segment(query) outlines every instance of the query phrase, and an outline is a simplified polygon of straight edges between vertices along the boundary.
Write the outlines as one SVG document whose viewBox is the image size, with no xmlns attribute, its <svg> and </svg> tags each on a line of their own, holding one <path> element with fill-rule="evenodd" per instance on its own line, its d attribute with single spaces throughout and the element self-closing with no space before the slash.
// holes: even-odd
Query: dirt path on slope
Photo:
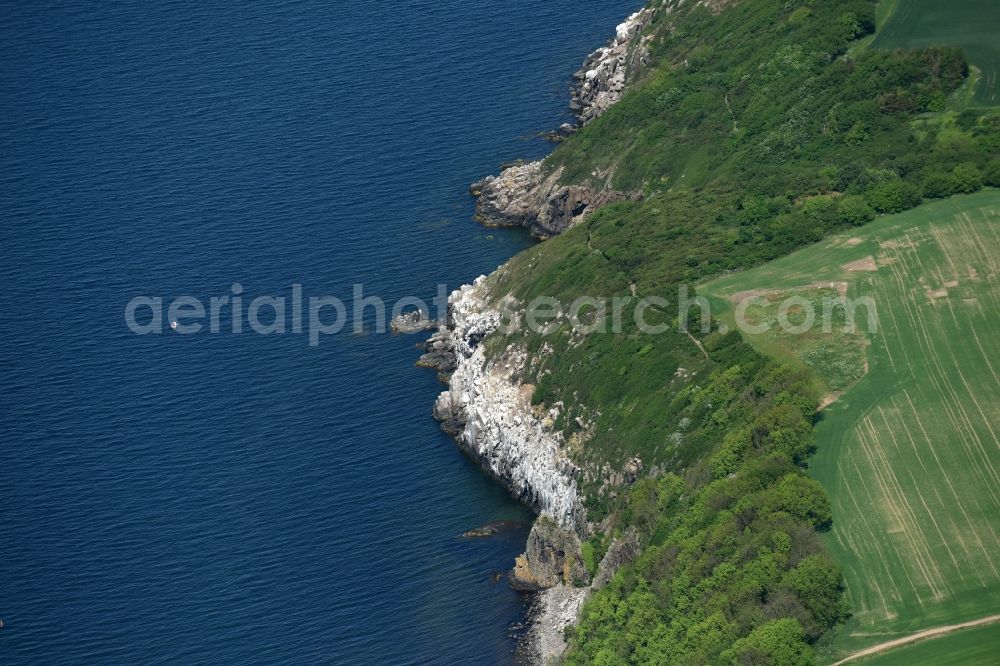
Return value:
<svg viewBox="0 0 1000 666">
<path fill-rule="evenodd" d="M 925 630 L 905 637 L 885 642 L 863 650 L 832 664 L 832 666 L 839 666 L 858 659 L 922 640 L 959 630 L 988 624 L 1000 621 L 1000 614 L 972 621 Z"/>
</svg>

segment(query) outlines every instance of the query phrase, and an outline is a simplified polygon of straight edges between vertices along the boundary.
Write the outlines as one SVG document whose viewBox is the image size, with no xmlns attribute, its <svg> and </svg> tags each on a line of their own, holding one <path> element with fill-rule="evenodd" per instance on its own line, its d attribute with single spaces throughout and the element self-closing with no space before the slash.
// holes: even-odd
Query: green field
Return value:
<svg viewBox="0 0 1000 666">
<path fill-rule="evenodd" d="M 883 0 L 880 6 L 879 30 L 872 44 L 872 48 L 905 48 L 944 44 L 961 46 L 974 66 L 980 70 L 981 75 L 974 94 L 974 102 L 983 105 L 1000 105 L 1000 10 L 1000 4 L 994 0 L 963 0 L 947 3 L 936 0 Z"/>
<path fill-rule="evenodd" d="M 830 239 L 756 269 L 707 283 L 700 291 L 710 296 L 715 306 L 731 309 L 723 319 L 733 324 L 732 299 L 740 294 L 766 295 L 756 323 L 771 316 L 766 309 L 786 295 L 818 294 L 830 285 L 852 298 L 870 296 L 877 306 L 879 328 L 868 336 L 866 375 L 824 411 L 816 432 L 818 451 L 810 463 L 810 473 L 825 485 L 834 504 L 834 525 L 827 542 L 844 569 L 853 616 L 833 639 L 824 656 L 832 660 L 870 646 L 928 628 L 966 621 L 1000 612 L 1000 334 L 1000 190 L 987 190 L 977 194 L 934 202 Z M 821 384 L 830 383 L 829 358 L 817 360 L 807 353 L 818 346 L 844 350 L 854 338 L 834 332 L 826 336 L 773 334 L 746 336 L 762 351 L 813 367 Z"/>
<path fill-rule="evenodd" d="M 943 636 L 927 640 L 854 662 L 858 666 L 951 666 L 955 664 L 980 665 L 986 666 L 996 664 L 1000 653 L 1000 624 L 994 624 L 957 631 Z"/>
</svg>

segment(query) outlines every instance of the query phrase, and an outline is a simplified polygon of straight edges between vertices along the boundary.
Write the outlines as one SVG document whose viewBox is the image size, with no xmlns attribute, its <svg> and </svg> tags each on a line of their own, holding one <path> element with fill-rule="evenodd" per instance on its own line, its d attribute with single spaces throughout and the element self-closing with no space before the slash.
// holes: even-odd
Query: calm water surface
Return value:
<svg viewBox="0 0 1000 666">
<path fill-rule="evenodd" d="M 530 242 L 523 234 L 485 231 L 473 224 L 466 186 L 508 158 L 542 156 L 550 147 L 534 135 L 564 122 L 569 75 L 639 2 L 552 0 L 548 2 L 324 2 L 308 0 L 221 3 L 184 1 L 93 3 L 0 1 L 0 590 L 0 663 L 506 663 L 512 658 L 511 628 L 524 612 L 517 594 L 490 579 L 523 548 L 524 530 L 486 541 L 461 541 L 457 534 L 493 519 L 531 520 L 529 515 L 457 451 L 428 415 L 438 385 L 432 373 L 413 369 L 416 338 L 338 335 L 311 349 L 303 335 L 132 335 L 124 324 L 123 307 L 134 296 L 222 296 L 238 281 L 248 296 L 285 295 L 296 282 L 310 295 L 350 296 L 354 282 L 389 301 L 405 294 L 432 298 L 438 283 L 456 286 L 492 269 Z"/>
</svg>

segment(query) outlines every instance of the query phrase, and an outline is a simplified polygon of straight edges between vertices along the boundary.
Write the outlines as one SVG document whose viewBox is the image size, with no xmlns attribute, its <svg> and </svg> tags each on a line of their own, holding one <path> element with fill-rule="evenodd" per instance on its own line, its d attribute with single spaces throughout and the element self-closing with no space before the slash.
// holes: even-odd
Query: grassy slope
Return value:
<svg viewBox="0 0 1000 666">
<path fill-rule="evenodd" d="M 817 428 L 818 453 L 811 463 L 811 474 L 826 486 L 834 503 L 834 526 L 829 545 L 844 568 L 855 615 L 834 641 L 834 653 L 842 654 L 924 628 L 970 619 L 995 612 L 1000 588 L 1000 432 L 1000 341 L 995 334 L 1000 321 L 1000 191 L 990 190 L 966 197 L 956 197 L 883 219 L 748 272 L 717 280 L 704 287 L 720 307 L 729 295 L 752 289 L 786 289 L 828 280 L 849 282 L 849 296 L 872 296 L 878 305 L 880 325 L 869 351 L 871 372 L 828 410 Z M 846 272 L 843 266 L 870 256 L 878 259 L 876 272 Z M 794 335 L 779 340 L 784 354 L 798 355 L 801 350 Z M 774 354 L 772 339 L 761 348 Z"/>
<path fill-rule="evenodd" d="M 891 11 L 872 43 L 872 48 L 910 48 L 935 44 L 948 44 L 961 46 L 974 66 L 980 70 L 981 76 L 974 93 L 974 103 L 988 105 L 1000 104 L 1000 12 L 996 11 L 996 0 L 963 0 L 959 2 L 943 3 L 938 0 L 885 0 L 882 5 L 891 6 Z"/>
</svg>

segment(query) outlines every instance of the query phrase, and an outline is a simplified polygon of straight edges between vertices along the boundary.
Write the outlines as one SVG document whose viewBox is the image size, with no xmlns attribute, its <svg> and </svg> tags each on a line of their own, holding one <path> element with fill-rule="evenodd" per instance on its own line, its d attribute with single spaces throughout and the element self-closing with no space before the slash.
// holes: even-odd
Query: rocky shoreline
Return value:
<svg viewBox="0 0 1000 666">
<path fill-rule="evenodd" d="M 593 582 L 584 564 L 580 541 L 588 536 L 589 527 L 575 480 L 580 472 L 564 452 L 562 434 L 551 429 L 558 406 L 540 414 L 530 403 L 533 387 L 517 382 L 518 372 L 529 360 L 525 351 L 512 347 L 495 359 L 488 359 L 482 342 L 501 325 L 501 311 L 491 305 L 488 277 L 483 276 L 449 295 L 448 321 L 426 343 L 427 352 L 418 365 L 436 369 L 449 387 L 436 400 L 433 414 L 460 447 L 511 492 L 514 497 L 532 507 L 539 515 L 529 534 L 524 554 L 518 557 L 508 577 L 513 589 L 536 594 L 529 615 L 528 629 L 519 653 L 526 663 L 551 663 L 565 651 L 564 628 L 577 621 L 579 610 L 596 580 L 608 581 L 616 562 L 616 548 L 610 548 Z M 466 537 L 487 537 L 490 530 L 471 530 Z"/>
<path fill-rule="evenodd" d="M 500 359 L 488 362 L 481 342 L 501 325 L 501 311 L 489 307 L 486 277 L 480 277 L 474 284 L 464 286 L 450 295 L 448 323 L 428 340 L 428 354 L 421 358 L 420 364 L 437 369 L 447 381 L 448 389 L 440 394 L 433 408 L 434 416 L 468 454 L 478 461 L 519 499 L 566 530 L 582 533 L 586 531 L 585 513 L 578 496 L 575 477 L 577 470 L 562 451 L 561 436 L 548 430 L 544 417 L 535 414 L 531 408 L 529 387 L 519 385 L 514 378 L 515 372 L 525 360 L 523 352 L 511 350 Z"/>
<path fill-rule="evenodd" d="M 529 534 L 524 553 L 517 558 L 508 578 L 513 589 L 536 594 L 529 613 L 528 630 L 518 651 L 525 662 L 535 664 L 554 663 L 566 649 L 564 629 L 578 620 L 581 607 L 592 591 L 607 585 L 614 573 L 638 555 L 639 547 L 634 533 L 612 541 L 593 578 L 586 569 L 582 553 L 582 542 L 592 531 L 578 492 L 577 479 L 581 473 L 565 452 L 562 434 L 551 427 L 560 406 L 542 412 L 531 405 L 532 386 L 519 383 L 517 377 L 530 359 L 525 351 L 512 346 L 493 359 L 487 357 L 483 342 L 502 325 L 501 311 L 489 294 L 489 278 L 482 276 L 471 285 L 466 285 L 449 295 L 448 320 L 430 337 L 418 365 L 436 370 L 448 387 L 436 399 L 433 415 L 462 448 L 516 497 L 539 514 Z M 464 533 L 465 538 L 487 538 L 494 533 L 488 526 Z M 504 309 L 516 311 L 518 305 L 507 297 Z"/>
<path fill-rule="evenodd" d="M 609 184 L 611 174 L 603 174 L 603 185 L 561 183 L 562 169 L 547 170 L 543 160 L 507 166 L 498 176 L 490 176 L 470 186 L 470 193 L 477 198 L 476 219 L 486 226 L 521 226 L 530 230 L 536 237 L 544 239 L 558 234 L 580 222 L 600 207 L 617 201 L 641 199 L 641 194 L 615 191 Z M 552 135 L 559 137 L 567 136 L 593 121 L 622 98 L 627 84 L 649 61 L 648 42 L 642 31 L 655 16 L 655 9 L 646 8 L 632 15 L 616 28 L 616 37 L 607 45 L 590 54 L 579 71 L 574 74 L 570 106 L 576 118 L 576 125 L 566 124 Z"/>
<path fill-rule="evenodd" d="M 529 663 L 548 664 L 557 661 L 566 649 L 564 628 L 577 622 L 581 607 L 592 591 L 606 584 L 617 569 L 638 556 L 638 543 L 633 537 L 613 541 L 592 580 L 585 566 L 580 546 L 590 530 L 576 481 L 581 474 L 564 450 L 563 435 L 551 427 L 560 406 L 541 412 L 530 404 L 534 387 L 519 383 L 520 370 L 533 361 L 525 350 L 511 347 L 495 358 L 488 358 L 482 342 L 501 327 L 502 316 L 484 275 L 471 285 L 465 285 L 450 295 L 447 321 L 427 341 L 419 366 L 435 369 L 448 388 L 438 396 L 433 415 L 466 453 L 476 460 L 517 498 L 539 513 L 525 548 L 509 577 L 513 588 L 536 593 L 529 616 L 529 628 L 518 653 Z M 510 164 L 497 176 L 490 176 L 470 187 L 470 193 L 477 197 L 476 218 L 486 226 L 524 226 L 539 238 L 551 237 L 582 221 L 597 208 L 616 201 L 639 198 L 638 194 L 617 192 L 606 186 L 561 184 L 561 170 L 547 171 L 543 161 Z M 621 99 L 628 81 L 648 63 L 649 53 L 643 31 L 657 11 L 647 8 L 635 13 L 618 26 L 614 40 L 591 54 L 574 77 L 571 106 L 578 124 L 562 126 L 556 134 L 566 136 L 589 123 Z M 400 330 L 421 327 L 424 321 L 403 321 Z M 516 310 L 517 303 L 504 303 Z M 469 536 L 484 536 L 473 530 Z"/>
<path fill-rule="evenodd" d="M 575 115 L 579 126 L 586 125 L 620 100 L 624 94 L 627 83 L 642 68 L 649 64 L 649 38 L 642 33 L 656 15 L 656 9 L 647 7 L 631 15 L 616 28 L 616 35 L 607 46 L 599 48 L 587 57 L 582 68 L 574 74 L 575 85 L 572 92 L 570 108 Z"/>
</svg>

